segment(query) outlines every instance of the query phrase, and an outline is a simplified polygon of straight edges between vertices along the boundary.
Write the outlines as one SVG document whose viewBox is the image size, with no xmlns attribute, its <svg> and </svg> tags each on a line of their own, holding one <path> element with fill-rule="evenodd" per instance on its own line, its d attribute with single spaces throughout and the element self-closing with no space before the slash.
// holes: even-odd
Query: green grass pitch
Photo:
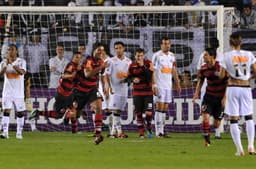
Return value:
<svg viewBox="0 0 256 169">
<path fill-rule="evenodd" d="M 256 169 L 256 156 L 251 156 L 247 154 L 243 157 L 238 157 L 234 155 L 235 149 L 231 138 L 229 134 L 223 134 L 223 139 L 219 140 L 212 139 L 212 145 L 209 147 L 204 147 L 202 136 L 198 134 L 171 133 L 171 138 L 165 139 L 161 139 L 155 138 L 151 139 L 147 138 L 143 139 L 139 139 L 135 133 L 128 133 L 130 138 L 124 139 L 115 139 L 105 138 L 103 142 L 99 145 L 93 145 L 93 138 L 86 136 L 90 133 L 74 134 L 66 132 L 40 132 L 36 133 L 28 132 L 24 132 L 24 140 L 16 140 L 15 133 L 11 132 L 9 140 L 0 140 L 0 169 L 239 169 Z M 245 151 L 247 149 L 246 142 L 247 144 L 246 136 L 242 134 L 242 139 Z"/>
</svg>

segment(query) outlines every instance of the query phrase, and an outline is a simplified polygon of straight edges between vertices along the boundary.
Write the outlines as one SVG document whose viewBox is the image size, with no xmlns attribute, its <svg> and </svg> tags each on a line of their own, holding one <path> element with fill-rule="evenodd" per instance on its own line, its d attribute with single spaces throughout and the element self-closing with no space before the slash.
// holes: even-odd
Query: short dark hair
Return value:
<svg viewBox="0 0 256 169">
<path fill-rule="evenodd" d="M 243 5 L 243 9 L 246 8 L 252 9 L 252 3 L 247 3 Z"/>
<path fill-rule="evenodd" d="M 230 37 L 229 41 L 231 46 L 237 47 L 237 46 L 241 45 L 241 40 L 242 42 L 241 38 L 241 35 L 239 33 L 235 32 L 231 34 Z"/>
<path fill-rule="evenodd" d="M 79 54 L 81 54 L 81 52 L 75 51 L 73 52 L 73 56 Z"/>
<path fill-rule="evenodd" d="M 187 70 L 185 70 L 184 69 L 183 74 L 188 74 L 190 77 L 191 73 L 191 72 Z"/>
<path fill-rule="evenodd" d="M 58 41 L 57 46 L 63 47 L 64 49 L 64 43 L 63 42 L 59 42 Z"/>
<path fill-rule="evenodd" d="M 208 52 L 209 55 L 214 57 L 215 59 L 217 55 L 216 49 L 214 48 L 206 48 L 205 51 Z"/>
<path fill-rule="evenodd" d="M 14 44 L 12 43 L 7 46 L 9 47 L 15 47 L 16 51 L 18 51 L 18 48 L 16 44 Z"/>
<path fill-rule="evenodd" d="M 82 42 L 81 44 L 80 42 L 78 46 L 86 46 L 85 43 Z"/>
<path fill-rule="evenodd" d="M 141 48 L 137 48 L 135 52 L 136 53 L 145 53 L 145 50 Z"/>
<path fill-rule="evenodd" d="M 217 49 L 219 46 L 219 40 L 215 37 L 211 37 L 213 38 L 210 38 L 209 44 L 211 48 L 213 48 Z"/>
<path fill-rule="evenodd" d="M 123 46 L 124 48 L 124 43 L 121 41 L 116 41 L 114 44 L 114 46 L 119 45 Z"/>
<path fill-rule="evenodd" d="M 161 37 L 161 44 L 163 40 L 167 41 L 165 40 L 170 40 L 170 38 L 168 37 Z"/>
<path fill-rule="evenodd" d="M 102 47 L 101 46 L 105 48 L 105 45 L 104 44 L 100 42 L 96 42 L 95 44 L 94 42 L 93 48 L 94 50 L 98 48 L 98 47 Z"/>
</svg>

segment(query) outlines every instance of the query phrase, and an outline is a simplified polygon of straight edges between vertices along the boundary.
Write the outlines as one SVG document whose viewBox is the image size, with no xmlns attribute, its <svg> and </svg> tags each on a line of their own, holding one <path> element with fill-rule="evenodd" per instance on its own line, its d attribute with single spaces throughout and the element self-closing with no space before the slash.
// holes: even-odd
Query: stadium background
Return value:
<svg viewBox="0 0 256 169">
<path fill-rule="evenodd" d="M 56 55 L 55 49 L 57 42 L 63 42 L 65 47 L 65 55 L 71 56 L 73 51 L 73 47 L 82 42 L 87 45 L 87 53 L 91 53 L 93 43 L 100 40 L 107 45 L 109 55 L 115 55 L 112 47 L 115 41 L 120 40 L 125 42 L 127 55 L 132 57 L 134 50 L 142 44 L 147 51 L 146 55 L 149 59 L 155 51 L 159 50 L 160 38 L 163 34 L 169 36 L 172 40 L 172 50 L 177 56 L 177 65 L 180 71 L 187 70 L 191 71 L 193 81 L 196 76 L 196 67 L 200 54 L 207 45 L 210 38 L 216 34 L 215 30 L 207 29 L 195 28 L 191 28 L 189 33 L 182 28 L 173 28 L 167 25 L 168 28 L 151 27 L 149 30 L 142 27 L 137 28 L 130 34 L 121 33 L 119 29 L 115 27 L 99 27 L 97 22 L 94 26 L 85 23 L 89 21 L 85 19 L 82 25 L 71 24 L 67 16 L 64 14 L 60 16 L 59 21 L 61 22 L 60 27 L 49 28 L 48 25 L 40 24 L 42 27 L 35 26 L 41 30 L 42 41 L 48 48 L 50 58 Z M 198 104 L 194 105 L 191 103 L 194 87 L 183 89 L 181 96 L 174 95 L 174 104 L 171 104 L 167 119 L 167 131 L 176 132 L 200 132 L 200 116 Z M 55 89 L 47 89 L 49 81 L 49 71 L 48 65 L 44 65 L 40 68 L 42 69 L 41 76 L 45 77 L 40 89 L 32 89 L 32 100 L 34 104 L 34 108 L 38 108 L 41 110 L 51 110 L 53 106 Z M 247 29 L 233 28 L 233 32 L 240 32 L 243 38 L 243 49 L 247 49 L 253 51 L 256 55 L 256 31 Z M 54 131 L 70 130 L 70 128 L 61 126 L 62 121 L 53 119 L 47 119 L 40 117 L 37 121 L 39 130 Z M 131 98 L 129 99 L 126 112 L 122 115 L 122 121 L 125 130 L 135 130 L 136 126 L 134 118 Z M 32 6 L 61 6 L 66 6 L 71 1 L 62 1 L 58 0 L 52 1 L 39 1 L 33 1 Z M 80 130 L 93 130 L 92 120 L 90 114 L 86 114 L 79 119 Z M 219 1 L 226 6 L 231 6 L 236 7 L 241 10 L 242 1 Z M 12 29 L 17 36 L 27 36 L 27 28 L 24 32 L 19 29 Z M 29 1 L 15 1 L 15 5 L 20 6 L 29 6 Z M 165 5 L 180 4 L 185 2 L 181 0 L 177 1 L 165 1 Z M 96 1 L 86 1 L 90 5 L 105 5 L 103 0 L 101 4 Z M 0 27 L 1 41 L 4 37 L 6 32 L 4 27 Z M 112 16 L 108 25 L 115 25 L 115 16 Z M 15 124 L 15 119 L 13 115 L 11 119 L 11 124 Z M 192 41 L 189 46 L 181 41 Z M 47 20 L 45 15 L 41 21 L 43 23 Z M 35 27 L 29 24 L 35 23 L 31 21 L 26 27 Z M 0 1 L 0 5 L 6 5 L 4 1 Z M 255 86 L 255 81 L 252 81 L 253 89 Z M 25 126 L 26 130 L 28 130 L 28 125 Z M 256 98 L 255 90 L 254 92 L 254 98 Z M 125 0 L 120 2 L 125 4 Z M 89 112 L 87 107 L 85 112 Z M 211 1 L 205 1 L 207 4 Z M 111 1 L 113 5 L 116 3 Z"/>
</svg>

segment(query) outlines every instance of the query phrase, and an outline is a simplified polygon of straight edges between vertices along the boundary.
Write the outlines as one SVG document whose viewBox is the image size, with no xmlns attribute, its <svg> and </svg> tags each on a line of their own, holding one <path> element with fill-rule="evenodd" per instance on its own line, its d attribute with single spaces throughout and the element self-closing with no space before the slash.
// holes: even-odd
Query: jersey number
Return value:
<svg viewBox="0 0 256 169">
<path fill-rule="evenodd" d="M 242 64 L 240 68 L 238 64 L 234 64 L 235 71 L 236 77 L 242 76 L 238 73 L 240 72 L 243 73 L 243 74 L 245 77 L 247 73 L 246 70 L 246 66 L 247 68 L 246 64 Z"/>
</svg>

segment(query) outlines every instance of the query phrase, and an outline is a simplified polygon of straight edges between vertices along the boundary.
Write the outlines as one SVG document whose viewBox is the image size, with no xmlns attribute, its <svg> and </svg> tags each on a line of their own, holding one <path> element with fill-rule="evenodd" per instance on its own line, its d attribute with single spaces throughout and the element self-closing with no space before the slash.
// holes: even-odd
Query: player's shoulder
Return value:
<svg viewBox="0 0 256 169">
<path fill-rule="evenodd" d="M 57 58 L 59 57 L 55 56 L 53 57 L 52 57 L 48 60 L 51 61 L 57 61 Z"/>
<path fill-rule="evenodd" d="M 153 52 L 153 56 L 156 56 L 161 54 L 162 52 L 163 51 L 160 50 L 156 51 L 154 54 Z"/>
<path fill-rule="evenodd" d="M 118 57 L 116 56 L 114 56 L 109 59 L 110 62 L 114 62 L 118 61 Z"/>
<path fill-rule="evenodd" d="M 64 58 L 64 62 L 69 63 L 70 61 L 70 60 L 64 57 L 63 60 Z"/>
<path fill-rule="evenodd" d="M 125 61 L 129 63 L 133 62 L 132 61 L 131 59 L 126 56 L 125 57 Z"/>
<path fill-rule="evenodd" d="M 0 63 L 0 64 L 8 62 L 7 61 L 7 59 L 3 59 Z"/>
<path fill-rule="evenodd" d="M 204 63 L 203 65 L 202 63 L 200 70 L 204 70 L 208 69 L 208 67 L 206 63 Z"/>
<path fill-rule="evenodd" d="M 107 56 L 104 60 L 104 62 L 108 62 L 110 59 L 109 55 L 108 58 Z"/>
<path fill-rule="evenodd" d="M 241 54 L 242 52 L 243 54 L 249 56 L 254 54 L 250 51 L 246 50 L 241 50 Z"/>
<path fill-rule="evenodd" d="M 17 57 L 17 61 L 18 60 L 24 61 L 23 60 L 25 61 L 26 60 L 20 57 Z"/>
<path fill-rule="evenodd" d="M 15 60 L 18 62 L 26 62 L 26 60 L 22 58 L 19 57 Z"/>
<path fill-rule="evenodd" d="M 134 68 L 137 67 L 137 63 L 138 62 L 135 61 L 131 62 L 130 67 L 130 68 Z"/>
<path fill-rule="evenodd" d="M 72 62 L 68 62 L 67 65 L 67 67 L 72 67 L 70 66 L 74 67 L 77 65 L 75 63 L 71 61 Z"/>
<path fill-rule="evenodd" d="M 168 56 L 173 57 L 176 55 L 172 52 L 170 50 L 168 53 Z"/>
<path fill-rule="evenodd" d="M 144 62 L 146 64 L 152 64 L 152 61 L 151 61 L 147 59 L 145 59 Z"/>
<path fill-rule="evenodd" d="M 157 57 L 160 56 L 158 57 L 165 56 L 174 57 L 175 55 L 173 52 L 169 51 L 166 53 L 165 54 L 162 50 L 158 50 L 160 51 L 155 52 L 153 56 Z"/>
<path fill-rule="evenodd" d="M 215 64 L 215 68 L 218 69 L 221 67 L 221 63 L 220 62 L 222 61 L 216 61 Z"/>
</svg>

